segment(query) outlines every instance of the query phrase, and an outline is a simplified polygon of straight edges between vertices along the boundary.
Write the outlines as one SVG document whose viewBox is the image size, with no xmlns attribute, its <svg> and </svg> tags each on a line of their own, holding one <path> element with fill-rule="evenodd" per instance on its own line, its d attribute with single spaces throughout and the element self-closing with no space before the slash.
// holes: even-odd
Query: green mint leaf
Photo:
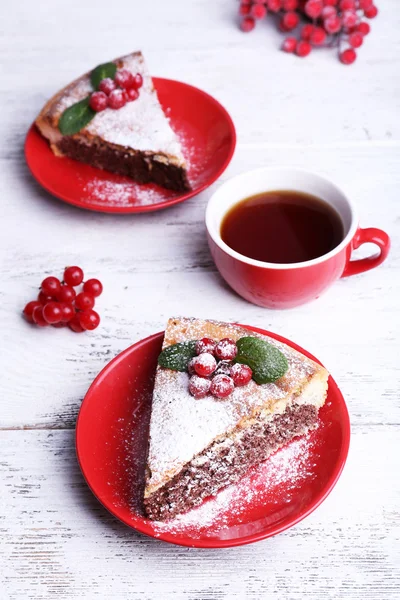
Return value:
<svg viewBox="0 0 400 600">
<path fill-rule="evenodd" d="M 259 384 L 271 383 L 282 377 L 288 369 L 288 363 L 286 357 L 273 345 L 259 338 L 250 336 L 241 338 L 237 342 L 238 353 L 234 361 L 250 366 L 253 372 L 253 379 Z"/>
<path fill-rule="evenodd" d="M 90 96 L 76 103 L 75 103 L 64 111 L 61 116 L 58 125 L 60 132 L 64 135 L 72 135 L 77 133 L 80 131 L 92 120 L 96 113 L 89 105 Z"/>
<path fill-rule="evenodd" d="M 196 354 L 195 348 L 196 340 L 174 344 L 164 349 L 159 356 L 158 363 L 162 367 L 177 371 L 186 371 L 188 363 Z"/>
<path fill-rule="evenodd" d="M 114 79 L 116 73 L 117 67 L 115 63 L 111 62 L 109 63 L 101 64 L 94 69 L 91 73 L 90 77 L 93 88 L 97 90 L 101 80 L 105 78 L 109 78 Z"/>
</svg>

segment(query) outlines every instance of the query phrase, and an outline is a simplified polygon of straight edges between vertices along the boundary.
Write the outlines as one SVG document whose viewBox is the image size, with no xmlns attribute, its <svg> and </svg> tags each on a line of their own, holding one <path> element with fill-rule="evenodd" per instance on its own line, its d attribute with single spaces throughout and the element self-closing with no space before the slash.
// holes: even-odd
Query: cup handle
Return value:
<svg viewBox="0 0 400 600">
<path fill-rule="evenodd" d="M 351 261 L 349 255 L 342 277 L 352 276 L 369 270 L 374 268 L 381 264 L 387 257 L 390 249 L 390 239 L 387 233 L 377 228 L 359 228 L 356 233 L 352 241 L 352 250 L 359 248 L 363 243 L 372 243 L 378 246 L 380 250 L 379 254 L 361 259 Z"/>
</svg>

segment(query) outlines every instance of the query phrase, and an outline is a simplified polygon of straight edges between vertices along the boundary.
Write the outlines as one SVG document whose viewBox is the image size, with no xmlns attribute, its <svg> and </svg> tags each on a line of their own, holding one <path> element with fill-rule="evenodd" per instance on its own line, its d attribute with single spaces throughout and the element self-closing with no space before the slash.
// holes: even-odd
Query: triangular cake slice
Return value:
<svg viewBox="0 0 400 600">
<path fill-rule="evenodd" d="M 246 385 L 236 388 L 226 399 L 218 399 L 209 394 L 198 400 L 189 393 L 189 377 L 187 373 L 157 366 L 153 396 L 144 498 L 145 514 L 153 520 L 167 520 L 200 504 L 204 498 L 214 494 L 223 487 L 241 478 L 250 467 L 263 461 L 273 452 L 293 438 L 306 433 L 317 425 L 319 408 L 325 403 L 328 384 L 328 372 L 324 368 L 288 346 L 273 339 L 231 324 L 192 318 L 177 318 L 169 320 L 165 333 L 163 348 L 179 343 L 206 337 L 218 341 L 227 337 L 235 341 L 243 337 L 252 336 L 264 340 L 279 349 L 287 360 L 287 372 L 274 383 L 257 384 L 253 379 Z"/>
<path fill-rule="evenodd" d="M 92 120 L 77 133 L 63 136 L 59 129 L 59 123 L 61 116 L 66 109 L 86 98 L 94 91 L 91 81 L 91 72 L 85 74 L 68 85 L 48 101 L 37 118 L 36 124 L 43 136 L 49 140 L 53 152 L 59 156 L 66 156 L 102 169 L 130 177 L 140 183 L 155 183 L 174 190 L 181 191 L 190 189 L 187 172 L 187 166 L 179 141 L 162 109 L 150 75 L 141 52 L 136 52 L 114 60 L 118 69 L 124 69 L 135 75 L 139 73 L 143 79 L 143 84 L 139 91 L 139 96 L 136 100 L 127 102 L 122 108 L 116 109 L 108 107 L 96 113 Z"/>
</svg>

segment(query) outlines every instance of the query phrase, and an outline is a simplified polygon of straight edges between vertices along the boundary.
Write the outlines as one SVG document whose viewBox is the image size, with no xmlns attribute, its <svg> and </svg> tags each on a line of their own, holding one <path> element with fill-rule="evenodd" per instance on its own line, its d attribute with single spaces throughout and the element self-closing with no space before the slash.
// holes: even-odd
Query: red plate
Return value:
<svg viewBox="0 0 400 600">
<path fill-rule="evenodd" d="M 193 189 L 189 192 L 174 192 L 152 184 L 140 185 L 128 178 L 100 170 L 71 159 L 55 157 L 48 144 L 33 124 L 28 132 L 25 144 L 25 154 L 28 165 L 33 175 L 40 184 L 52 194 L 69 203 L 90 210 L 113 213 L 130 213 L 154 211 L 182 202 L 196 195 L 209 186 L 224 172 L 232 157 L 236 142 L 236 135 L 233 123 L 227 111 L 211 96 L 197 88 L 181 82 L 159 78 L 153 78 L 163 109 L 170 118 L 171 125 L 180 139 L 184 154 L 189 163 L 189 176 Z"/>
<path fill-rule="evenodd" d="M 83 473 L 92 491 L 108 510 L 127 525 L 145 534 L 168 542 L 191 547 L 230 547 L 246 544 L 272 536 L 289 528 L 310 514 L 327 496 L 339 478 L 347 457 L 350 437 L 349 417 L 343 397 L 334 380 L 330 376 L 327 402 L 320 412 L 319 427 L 309 435 L 295 439 L 256 468 L 252 469 L 239 483 L 229 486 L 194 510 L 165 524 L 155 523 L 143 517 L 140 509 L 154 373 L 164 334 L 160 332 L 135 344 L 114 358 L 97 377 L 86 394 L 78 418 L 76 432 L 77 455 Z M 269 335 L 316 360 L 313 356 L 292 342 L 280 336 L 260 329 L 248 327 L 252 331 Z"/>
</svg>

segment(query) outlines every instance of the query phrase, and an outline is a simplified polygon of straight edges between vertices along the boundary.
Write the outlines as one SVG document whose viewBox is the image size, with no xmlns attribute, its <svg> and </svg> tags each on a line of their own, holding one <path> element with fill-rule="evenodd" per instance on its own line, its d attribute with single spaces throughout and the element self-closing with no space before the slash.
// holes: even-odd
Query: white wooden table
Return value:
<svg viewBox="0 0 400 600">
<path fill-rule="evenodd" d="M 2 5 L 0 55 L 4 67 L 0 79 L 0 193 L 2 206 L 0 252 L 1 403 L 0 424 L 0 596 L 1 600 L 115 598 L 153 600 L 304 599 L 398 600 L 400 596 L 399 356 L 400 234 L 400 14 L 397 0 L 377 0 L 381 11 L 355 65 L 345 68 L 327 51 L 316 52 L 304 61 L 277 51 L 281 36 L 265 23 L 247 37 L 234 26 L 235 0 L 176 0 L 147 2 L 88 0 L 63 2 L 22 0 Z M 351 452 L 343 475 L 328 500 L 306 520 L 279 536 L 249 546 L 228 550 L 187 550 L 144 537 L 122 525 L 97 502 L 82 479 L 74 452 L 74 425 L 80 403 L 95 374 L 115 355 L 133 342 L 162 329 L 168 316 L 180 314 L 239 321 L 270 329 L 292 339 L 319 357 L 332 372 L 347 399 L 352 425 Z M 22 152 L 26 130 L 46 99 L 72 78 L 100 62 L 138 48 L 143 50 L 153 73 L 191 83 L 211 93 L 226 106 L 237 126 L 238 146 L 230 167 L 210 189 L 184 204 L 152 215 L 114 216 L 81 211 L 52 198 L 31 179 Z M 252 306 L 231 292 L 218 276 L 207 248 L 202 221 L 207 200 L 220 183 L 239 172 L 268 164 L 287 164 L 322 171 L 346 188 L 359 206 L 362 225 L 387 229 L 394 245 L 387 263 L 370 273 L 340 281 L 320 300 L 289 312 L 274 312 Z M 27 326 L 19 312 L 33 294 L 45 273 L 60 273 L 65 264 L 81 264 L 90 276 L 100 276 L 106 287 L 98 305 L 104 322 L 95 333 L 78 335 L 67 330 L 41 329 Z"/>
</svg>

